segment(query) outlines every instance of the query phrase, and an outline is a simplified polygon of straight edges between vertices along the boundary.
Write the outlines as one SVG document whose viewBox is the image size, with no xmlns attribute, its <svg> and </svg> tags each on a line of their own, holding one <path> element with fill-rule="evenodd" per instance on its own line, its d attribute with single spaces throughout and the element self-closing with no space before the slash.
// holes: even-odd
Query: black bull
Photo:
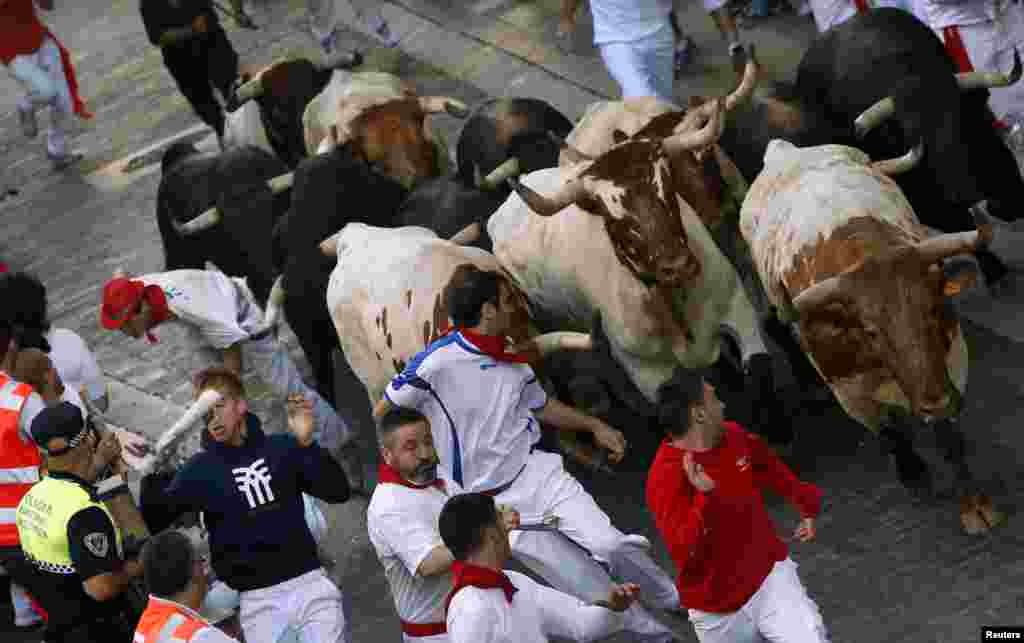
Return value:
<svg viewBox="0 0 1024 643">
<path fill-rule="evenodd" d="M 288 210 L 291 200 L 290 189 L 273 196 L 265 181 L 287 172 L 288 168 L 279 160 L 255 147 L 247 146 L 220 153 L 201 153 L 189 144 L 180 143 L 171 146 L 165 153 L 162 164 L 163 175 L 157 192 L 157 220 L 164 251 L 165 270 L 202 269 L 209 260 L 228 275 L 247 278 L 250 287 L 261 305 L 265 303 L 275 276 L 271 261 L 270 235 L 275 223 Z M 214 206 L 223 214 L 220 223 L 191 236 L 181 236 L 171 222 L 185 223 Z"/>
<path fill-rule="evenodd" d="M 796 77 L 797 91 L 807 100 L 822 107 L 830 120 L 845 126 L 852 125 L 858 116 L 881 100 L 892 96 L 895 108 L 892 116 L 869 132 L 859 146 L 873 159 L 894 158 L 923 143 L 923 158 L 916 168 L 894 177 L 922 222 L 947 233 L 974 229 L 975 223 L 968 208 L 977 202 L 988 199 L 990 213 L 1007 221 L 1020 218 L 1016 211 L 1024 192 L 1024 185 L 1015 158 L 994 127 L 995 118 L 988 106 L 989 90 L 985 88 L 961 90 L 955 74 L 959 71 L 935 33 L 911 14 L 897 9 L 878 9 L 855 17 L 821 35 L 804 55 Z M 977 255 L 990 284 L 1007 273 L 1002 263 L 987 251 Z"/>
</svg>

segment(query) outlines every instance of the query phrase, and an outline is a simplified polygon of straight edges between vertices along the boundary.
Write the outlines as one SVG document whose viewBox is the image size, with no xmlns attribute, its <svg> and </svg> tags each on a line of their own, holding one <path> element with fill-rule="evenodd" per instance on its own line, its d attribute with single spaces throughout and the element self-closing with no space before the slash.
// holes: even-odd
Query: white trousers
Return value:
<svg viewBox="0 0 1024 643">
<path fill-rule="evenodd" d="M 667 20 L 662 29 L 648 37 L 632 42 L 616 42 L 599 45 L 599 50 L 608 72 L 620 87 L 623 99 L 637 97 L 653 96 L 670 103 L 674 102 L 674 34 Z"/>
<path fill-rule="evenodd" d="M 766 641 L 774 643 L 829 643 L 826 630 L 817 605 L 808 595 L 796 572 L 797 564 L 788 557 L 782 561 L 778 561 L 755 594 L 736 612 L 720 614 L 690 609 L 689 615 L 700 643 L 762 643 Z"/>
<path fill-rule="evenodd" d="M 15 57 L 9 67 L 12 74 L 26 92 L 17 103 L 19 110 L 35 112 L 40 106 L 48 105 L 51 109 L 51 127 L 48 133 L 47 148 L 51 155 L 60 156 L 67 153 L 66 130 L 68 117 L 73 111 L 72 98 L 62 63 L 59 48 L 52 38 L 47 36 L 38 50 L 30 54 Z"/>
<path fill-rule="evenodd" d="M 559 532 L 513 531 L 510 538 L 513 553 L 519 561 L 555 588 L 587 602 L 606 597 L 613 581 L 608 572 L 620 582 L 632 582 L 640 585 L 640 598 L 644 606 L 636 604 L 627 612 L 625 629 L 643 640 L 671 640 L 672 632 L 653 618 L 644 608 L 667 609 L 678 608 L 680 603 L 678 592 L 672 580 L 649 556 L 650 543 L 641 536 L 627 536 L 612 525 L 609 517 L 579 483 L 565 471 L 561 455 L 538 451 L 529 455 L 525 468 L 510 487 L 495 497 L 495 503 L 510 505 L 518 511 L 524 524 L 539 522 L 547 513 L 559 517 Z M 597 561 L 608 565 L 607 572 Z"/>
<path fill-rule="evenodd" d="M 296 640 L 300 643 L 346 643 L 350 641 L 342 593 L 327 577 L 323 570 L 316 570 L 271 587 L 256 590 L 241 592 L 240 617 L 241 626 L 247 643 L 278 643 L 289 628 L 294 631 Z"/>
<path fill-rule="evenodd" d="M 1018 47 L 1024 56 L 1024 7 L 1010 2 L 1005 11 L 1005 15 L 1001 23 L 991 21 L 957 27 L 974 71 L 1010 73 L 1013 67 L 1014 55 L 1014 48 Z M 990 89 L 989 105 L 997 118 L 1012 116 L 1024 119 L 1024 79 L 1008 87 Z M 939 39 L 944 41 L 943 29 L 935 29 Z"/>
<path fill-rule="evenodd" d="M 339 20 L 336 7 L 338 0 L 305 0 L 312 30 L 318 40 L 325 40 L 338 26 Z M 365 22 L 374 31 L 383 21 L 378 3 L 368 0 L 341 0 L 348 2 L 357 18 Z"/>
</svg>

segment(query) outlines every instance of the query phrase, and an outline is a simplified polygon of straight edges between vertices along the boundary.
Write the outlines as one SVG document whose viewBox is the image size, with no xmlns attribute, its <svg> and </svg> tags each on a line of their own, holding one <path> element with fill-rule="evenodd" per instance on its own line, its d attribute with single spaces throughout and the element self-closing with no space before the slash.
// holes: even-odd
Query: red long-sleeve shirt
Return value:
<svg viewBox="0 0 1024 643">
<path fill-rule="evenodd" d="M 802 517 L 815 517 L 819 513 L 821 492 L 814 484 L 800 482 L 792 472 L 758 436 L 749 433 L 733 422 L 724 422 L 725 431 L 719 444 L 709 451 L 692 452 L 694 460 L 716 484 L 708 494 L 699 491 L 689 482 L 682 464 L 685 451 L 666 441 L 660 446 L 648 475 L 646 490 L 648 508 L 679 572 L 677 586 L 683 607 L 716 613 L 734 612 L 743 606 L 758 589 L 776 562 L 787 558 L 789 548 L 782 540 L 764 506 L 761 490 L 767 486 L 797 506 Z"/>
</svg>

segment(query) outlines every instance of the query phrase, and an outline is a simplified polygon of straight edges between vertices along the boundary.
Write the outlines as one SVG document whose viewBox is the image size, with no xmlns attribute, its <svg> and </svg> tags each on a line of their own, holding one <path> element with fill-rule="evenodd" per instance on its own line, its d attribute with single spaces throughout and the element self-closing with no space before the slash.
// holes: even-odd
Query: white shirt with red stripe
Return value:
<svg viewBox="0 0 1024 643">
<path fill-rule="evenodd" d="M 368 533 L 388 580 L 407 641 L 439 643 L 448 640 L 446 634 L 440 633 L 424 636 L 410 636 L 408 631 L 436 631 L 444 626 L 444 602 L 452 586 L 451 572 L 429 577 L 416 576 L 416 570 L 432 551 L 443 544 L 438 527 L 438 519 L 445 502 L 452 496 L 464 492 L 458 484 L 443 477 L 445 491 L 432 487 L 418 489 L 391 483 L 381 483 L 375 487 L 367 512 Z M 417 624 L 422 628 L 408 627 L 407 624 Z"/>
<path fill-rule="evenodd" d="M 993 2 L 973 0 L 958 0 L 953 2 L 932 0 L 915 0 L 915 14 L 919 16 L 930 26 L 934 29 L 939 30 L 949 26 L 964 26 L 987 22 L 995 17 Z"/>
<path fill-rule="evenodd" d="M 551 588 L 540 585 L 524 575 L 513 571 L 503 570 L 517 590 L 509 603 L 502 589 L 485 589 L 471 586 L 462 588 L 453 598 L 449 606 L 446 622 L 450 643 L 546 643 L 552 638 L 580 641 L 591 641 L 603 639 L 623 629 L 623 613 L 596 606 L 588 605 L 576 598 Z"/>
</svg>

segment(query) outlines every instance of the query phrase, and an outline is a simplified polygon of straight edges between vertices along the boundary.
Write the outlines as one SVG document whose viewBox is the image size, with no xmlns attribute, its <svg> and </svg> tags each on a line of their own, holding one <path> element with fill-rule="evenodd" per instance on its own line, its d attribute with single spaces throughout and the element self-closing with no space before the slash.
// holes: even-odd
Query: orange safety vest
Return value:
<svg viewBox="0 0 1024 643">
<path fill-rule="evenodd" d="M 209 623 L 195 612 L 174 602 L 150 595 L 148 604 L 139 621 L 133 639 L 135 643 L 184 643 L 191 640 L 195 633 L 205 628 L 212 627 Z"/>
<path fill-rule="evenodd" d="M 20 437 L 18 425 L 21 412 L 28 397 L 33 391 L 32 386 L 14 381 L 4 373 L 0 372 L 0 547 L 17 547 L 20 543 L 16 522 L 16 512 L 21 499 L 40 478 L 38 469 L 43 461 L 35 445 L 24 443 Z"/>
</svg>

